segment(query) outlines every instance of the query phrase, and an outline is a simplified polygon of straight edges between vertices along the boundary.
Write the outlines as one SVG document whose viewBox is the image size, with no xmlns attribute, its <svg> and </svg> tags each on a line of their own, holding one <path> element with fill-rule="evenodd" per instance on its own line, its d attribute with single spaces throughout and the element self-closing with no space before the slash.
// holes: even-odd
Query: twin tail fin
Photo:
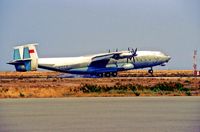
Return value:
<svg viewBox="0 0 200 132">
<path fill-rule="evenodd" d="M 17 72 L 18 71 L 36 71 L 38 67 L 38 56 L 37 52 L 36 47 L 38 44 L 36 43 L 32 43 L 34 44 L 28 44 L 20 46 L 18 46 L 14 47 L 13 58 L 13 60 L 7 63 L 13 65 L 14 65 Z"/>
</svg>

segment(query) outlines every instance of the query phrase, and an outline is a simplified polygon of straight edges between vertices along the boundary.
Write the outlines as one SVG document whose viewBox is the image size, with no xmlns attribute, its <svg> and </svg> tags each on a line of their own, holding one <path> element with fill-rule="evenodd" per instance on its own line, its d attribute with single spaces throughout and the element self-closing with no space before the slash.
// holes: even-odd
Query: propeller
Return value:
<svg viewBox="0 0 200 132">
<path fill-rule="evenodd" d="M 136 51 L 137 53 L 137 48 L 134 50 L 133 48 L 131 52 L 133 55 L 133 56 L 137 56 Z"/>
<path fill-rule="evenodd" d="M 116 52 L 118 52 L 118 48 L 117 47 Z"/>
<path fill-rule="evenodd" d="M 130 50 L 128 47 L 128 51 L 129 51 L 133 54 L 131 56 L 127 58 L 127 64 L 129 59 L 132 60 L 133 59 L 134 64 L 135 62 L 135 56 L 137 56 L 137 47 L 134 51 L 133 47 L 131 51 Z"/>
<path fill-rule="evenodd" d="M 108 54 L 109 53 L 111 52 L 109 48 Z"/>
</svg>

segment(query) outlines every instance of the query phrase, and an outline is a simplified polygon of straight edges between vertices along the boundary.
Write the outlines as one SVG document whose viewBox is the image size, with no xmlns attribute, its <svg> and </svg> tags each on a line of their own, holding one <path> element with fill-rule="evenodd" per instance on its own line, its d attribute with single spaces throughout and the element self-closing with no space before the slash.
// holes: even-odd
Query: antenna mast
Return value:
<svg viewBox="0 0 200 132">
<path fill-rule="evenodd" d="M 194 50 L 193 61 L 193 73 L 196 77 L 197 73 L 197 50 Z"/>
</svg>

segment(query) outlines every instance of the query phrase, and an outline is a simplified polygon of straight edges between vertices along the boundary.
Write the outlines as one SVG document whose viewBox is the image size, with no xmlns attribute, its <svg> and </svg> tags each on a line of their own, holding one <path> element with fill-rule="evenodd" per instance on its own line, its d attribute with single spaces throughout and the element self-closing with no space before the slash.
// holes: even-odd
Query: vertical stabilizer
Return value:
<svg viewBox="0 0 200 132">
<path fill-rule="evenodd" d="M 16 46 L 18 47 L 14 47 L 14 49 L 13 60 L 19 60 L 23 59 L 23 46 Z"/>
<path fill-rule="evenodd" d="M 14 47 L 13 59 L 14 60 L 8 63 L 9 64 L 14 65 L 16 69 L 16 71 L 33 71 L 37 70 L 38 66 L 38 57 L 36 49 L 37 43 L 33 43 L 35 44 L 28 44 L 20 46 L 18 46 Z"/>
</svg>

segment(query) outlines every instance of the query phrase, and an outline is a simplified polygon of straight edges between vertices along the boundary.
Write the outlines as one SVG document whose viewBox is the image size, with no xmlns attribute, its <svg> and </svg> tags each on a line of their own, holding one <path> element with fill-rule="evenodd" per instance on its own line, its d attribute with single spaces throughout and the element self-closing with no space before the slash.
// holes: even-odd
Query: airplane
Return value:
<svg viewBox="0 0 200 132">
<path fill-rule="evenodd" d="M 48 58 L 39 58 L 37 52 L 36 47 L 38 44 L 36 43 L 32 43 L 34 44 L 28 44 L 14 47 L 14 49 L 13 60 L 7 63 L 15 66 L 16 71 L 35 71 L 39 68 L 55 71 L 73 74 L 82 74 L 93 75 L 99 77 L 116 77 L 119 71 L 123 71 L 128 70 L 144 68 L 151 68 L 147 71 L 152 75 L 153 75 L 153 67 L 156 66 L 165 66 L 171 58 L 171 57 L 159 51 L 137 51 L 137 47 L 135 50 L 130 48 L 129 47 L 127 51 L 118 51 L 118 49 L 112 53 L 109 49 L 109 53 L 103 53 L 91 55 L 82 56 L 78 57 L 70 57 Z"/>
</svg>

